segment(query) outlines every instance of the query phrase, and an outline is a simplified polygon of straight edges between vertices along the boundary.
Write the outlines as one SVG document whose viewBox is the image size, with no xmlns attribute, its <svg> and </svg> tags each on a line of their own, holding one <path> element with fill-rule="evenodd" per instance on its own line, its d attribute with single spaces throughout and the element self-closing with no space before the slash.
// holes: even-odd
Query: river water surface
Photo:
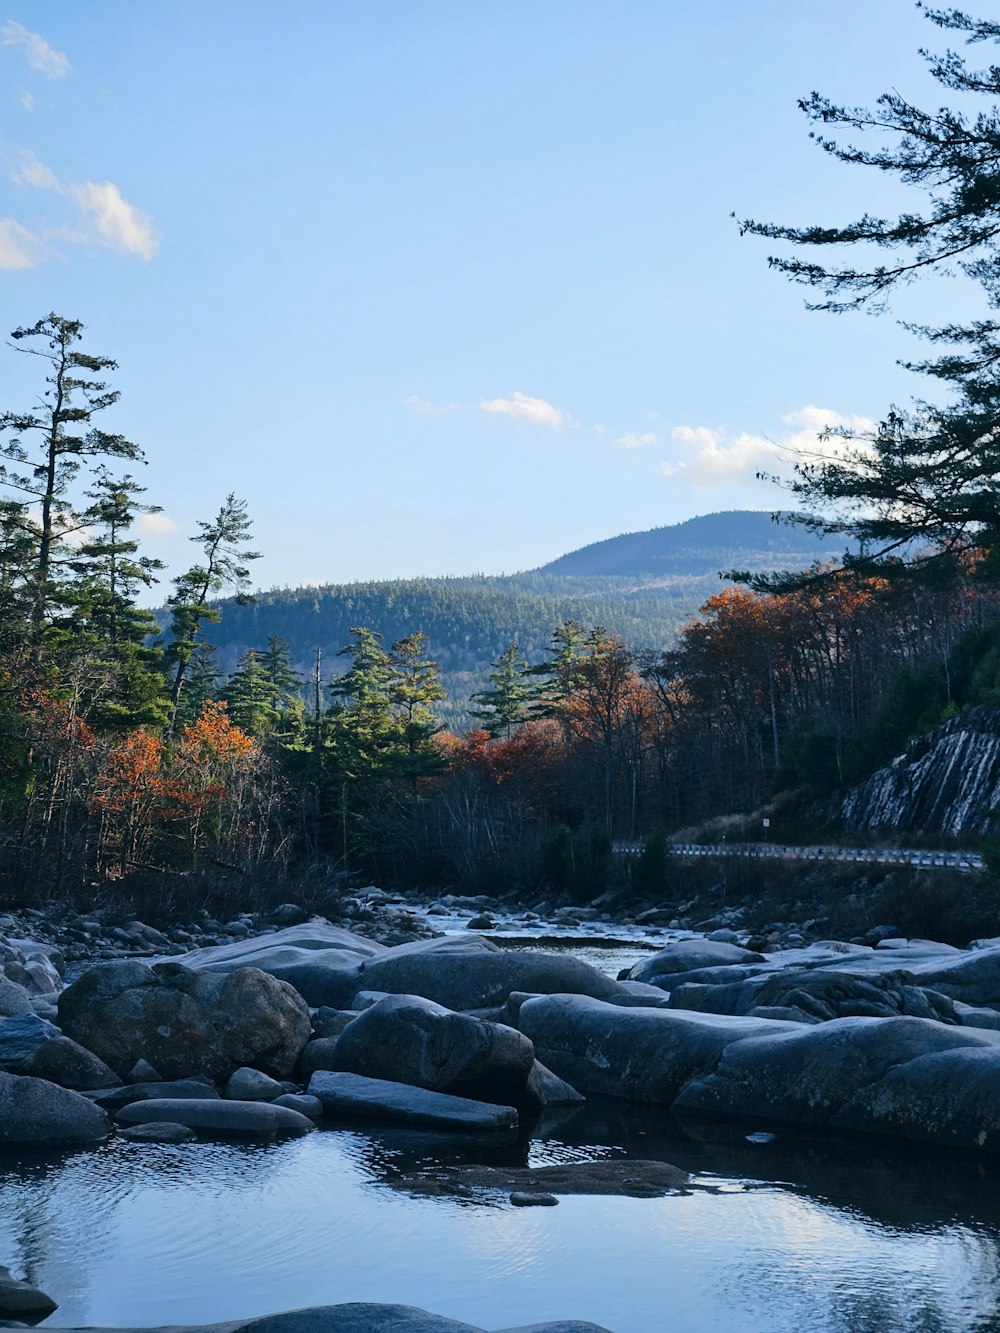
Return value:
<svg viewBox="0 0 1000 1333">
<path fill-rule="evenodd" d="M 386 1301 L 415 1305 L 489 1329 L 574 1317 L 593 1320 L 616 1333 L 897 1333 L 965 1333 L 1000 1329 L 1000 1193 L 995 1162 L 830 1138 L 769 1134 L 770 1126 L 681 1123 L 666 1114 L 591 1099 L 583 1108 L 548 1113 L 515 1148 L 420 1133 L 345 1126 L 269 1146 L 206 1142 L 177 1146 L 132 1144 L 116 1140 L 97 1150 L 0 1158 L 0 1261 L 61 1303 L 49 1325 L 147 1325 L 208 1322 L 306 1306 L 353 1301 Z M 411 1189 L 415 1175 L 444 1163 L 545 1164 L 610 1156 L 670 1161 L 692 1173 L 698 1188 L 666 1198 L 563 1197 L 556 1208 L 516 1208 L 503 1193 L 437 1198 Z"/>
</svg>

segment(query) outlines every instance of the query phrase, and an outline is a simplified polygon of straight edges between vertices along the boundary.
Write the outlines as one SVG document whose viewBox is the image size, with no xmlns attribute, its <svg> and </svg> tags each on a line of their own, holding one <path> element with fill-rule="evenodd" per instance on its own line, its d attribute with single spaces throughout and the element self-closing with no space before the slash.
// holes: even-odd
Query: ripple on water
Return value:
<svg viewBox="0 0 1000 1333">
<path fill-rule="evenodd" d="M 0 1174 L 0 1260 L 38 1283 L 61 1302 L 57 1323 L 117 1325 L 203 1322 L 347 1300 L 384 1300 L 419 1305 L 486 1328 L 568 1317 L 589 1318 L 618 1333 L 639 1329 L 757 1333 L 953 1333 L 1000 1320 L 1000 1212 L 989 1177 L 965 1162 L 938 1171 L 925 1160 L 843 1156 L 839 1144 L 801 1150 L 776 1142 L 763 1149 L 732 1141 L 657 1137 L 663 1117 L 621 1121 L 621 1108 L 589 1109 L 529 1148 L 531 1165 L 557 1164 L 625 1154 L 672 1158 L 705 1182 L 715 1162 L 721 1190 L 655 1199 L 568 1197 L 551 1209 L 515 1209 L 500 1195 L 460 1200 L 407 1193 L 407 1173 L 446 1161 L 524 1161 L 524 1157 L 401 1131 L 375 1135 L 357 1130 L 326 1131 L 276 1145 L 195 1144 L 178 1146 L 111 1143 L 104 1150 L 10 1163 Z M 739 1188 L 740 1176 L 763 1182 L 751 1191 Z"/>
</svg>

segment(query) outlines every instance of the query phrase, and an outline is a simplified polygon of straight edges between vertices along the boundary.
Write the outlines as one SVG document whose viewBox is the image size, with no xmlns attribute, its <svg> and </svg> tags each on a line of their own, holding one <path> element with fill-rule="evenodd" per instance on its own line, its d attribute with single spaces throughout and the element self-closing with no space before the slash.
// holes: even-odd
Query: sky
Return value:
<svg viewBox="0 0 1000 1333">
<path fill-rule="evenodd" d="M 917 52 L 948 45 L 908 0 L 705 0 L 493 0 L 291 0 L 279 9 L 256 0 L 138 4 L 119 0 L 10 0 L 0 15 L 0 329 L 30 324 L 51 310 L 85 322 L 84 350 L 115 357 L 121 399 L 103 421 L 145 449 L 141 480 L 162 512 L 142 519 L 144 550 L 178 573 L 197 555 L 188 539 L 231 492 L 246 500 L 261 558 L 253 569 L 259 587 L 527 569 L 589 542 L 732 507 L 787 507 L 787 495 L 755 474 L 783 464 L 785 446 L 811 447 L 824 425 L 873 420 L 926 387 L 896 362 L 920 350 L 893 317 L 808 312 L 805 292 L 767 268 L 768 242 L 741 236 L 732 216 L 827 225 L 914 199 L 818 151 L 796 102 L 814 88 L 848 104 L 869 104 L 889 86 L 934 107 L 943 99 Z M 958 281 L 910 287 L 893 313 L 933 321 L 976 306 Z M 0 409 L 27 406 L 41 389 L 38 362 L 0 344 Z"/>
</svg>

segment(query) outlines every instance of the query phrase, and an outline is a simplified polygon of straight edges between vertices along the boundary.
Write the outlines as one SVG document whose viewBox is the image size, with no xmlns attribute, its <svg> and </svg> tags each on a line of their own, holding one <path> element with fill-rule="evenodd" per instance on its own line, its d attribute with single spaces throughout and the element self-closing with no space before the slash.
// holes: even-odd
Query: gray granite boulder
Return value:
<svg viewBox="0 0 1000 1333">
<path fill-rule="evenodd" d="M 149 1083 L 140 1083 L 120 1085 L 94 1091 L 89 1094 L 90 1099 L 106 1110 L 116 1110 L 126 1105 L 142 1101 L 168 1099 L 200 1100 L 219 1099 L 219 1094 L 213 1085 L 195 1078 L 168 1081 L 160 1080 Z"/>
<path fill-rule="evenodd" d="M 767 961 L 764 955 L 726 942 L 697 938 L 673 942 L 657 953 L 640 961 L 630 969 L 627 979 L 647 983 L 668 991 L 685 977 L 690 981 L 723 982 L 743 979 L 752 974 L 752 970 Z"/>
<path fill-rule="evenodd" d="M 98 1143 L 107 1137 L 110 1127 L 105 1112 L 79 1093 L 40 1079 L 0 1072 L 0 1149 L 14 1145 L 45 1146 Z"/>
<path fill-rule="evenodd" d="M 45 1293 L 25 1282 L 13 1278 L 8 1268 L 0 1265 L 0 1319 L 21 1321 L 32 1324 L 42 1320 L 58 1308 L 57 1303 Z"/>
<path fill-rule="evenodd" d="M 310 1308 L 215 1324 L 191 1326 L 166 1326 L 156 1333 L 488 1333 L 483 1329 L 412 1307 L 393 1304 L 360 1302 L 331 1306 Z M 570 1320 L 535 1324 L 498 1330 L 498 1333 L 610 1333 L 607 1329 L 586 1321 Z M 85 1333 L 112 1333 L 112 1330 L 88 1329 Z M 113 1333 L 140 1333 L 133 1329 L 117 1329 Z M 63 1333 L 84 1333 L 84 1330 L 67 1330 Z"/>
<path fill-rule="evenodd" d="M 337 1037 L 332 1059 L 333 1069 L 507 1105 L 517 1105 L 523 1101 L 535 1058 L 532 1044 L 521 1032 L 509 1027 L 454 1012 L 416 995 L 392 995 L 364 1011 Z"/>
<path fill-rule="evenodd" d="M 327 1115 L 350 1119 L 379 1120 L 425 1128 L 433 1128 L 459 1132 L 516 1132 L 518 1125 L 517 1109 L 436 1092 L 406 1084 L 341 1072 L 317 1071 L 309 1083 L 308 1093 L 320 1100 Z"/>
<path fill-rule="evenodd" d="M 164 1122 L 180 1124 L 195 1130 L 250 1137 L 273 1137 L 283 1135 L 299 1135 L 313 1131 L 315 1127 L 310 1119 L 291 1109 L 266 1103 L 217 1100 L 154 1099 L 130 1104 L 117 1111 L 116 1122 L 122 1125 L 139 1125 Z"/>
<path fill-rule="evenodd" d="M 41 1045 L 20 1065 L 17 1072 L 48 1080 L 63 1087 L 80 1091 L 103 1089 L 115 1082 L 115 1073 L 103 1060 L 68 1037 L 57 1036 Z"/>
<path fill-rule="evenodd" d="M 714 1066 L 728 1045 L 743 1038 L 802 1028 L 799 1024 L 779 1023 L 757 1018 L 691 1014 L 663 1008 L 647 1009 L 615 1006 L 584 996 L 558 995 L 529 999 L 520 1006 L 519 1027 L 533 1042 L 538 1060 L 581 1092 L 608 1095 L 639 1102 L 670 1105 L 688 1081 Z"/>
<path fill-rule="evenodd" d="M 273 1101 L 286 1091 L 282 1084 L 258 1070 L 242 1067 L 235 1071 L 226 1084 L 223 1095 L 226 1099 L 240 1101 Z"/>
<path fill-rule="evenodd" d="M 590 965 L 567 954 L 550 954 L 504 949 L 482 936 L 469 935 L 416 942 L 391 949 L 382 956 L 362 964 L 356 989 L 422 996 L 454 1011 L 482 1009 L 503 1005 L 513 990 L 543 994 L 568 993 L 605 998 L 617 994 L 617 983 Z"/>
<path fill-rule="evenodd" d="M 30 997 L 26 988 L 10 980 L 4 973 L 0 971 L 0 1018 L 31 1014 L 33 1010 Z"/>
<path fill-rule="evenodd" d="M 123 1079 L 141 1057 L 151 1062 L 163 1077 L 172 1080 L 198 1071 L 224 1081 L 240 1066 L 249 1065 L 279 1079 L 290 1074 L 311 1033 L 307 1004 L 292 987 L 253 967 L 226 973 L 195 972 L 176 963 L 161 963 L 151 967 L 137 961 L 125 960 L 93 966 L 60 995 L 59 1023 L 66 1034 L 105 1060 Z"/>
<path fill-rule="evenodd" d="M 58 1028 L 48 1021 L 32 1013 L 26 1013 L 15 1017 L 0 1018 L 0 1070 L 15 1071 L 41 1047 L 61 1035 Z"/>
</svg>

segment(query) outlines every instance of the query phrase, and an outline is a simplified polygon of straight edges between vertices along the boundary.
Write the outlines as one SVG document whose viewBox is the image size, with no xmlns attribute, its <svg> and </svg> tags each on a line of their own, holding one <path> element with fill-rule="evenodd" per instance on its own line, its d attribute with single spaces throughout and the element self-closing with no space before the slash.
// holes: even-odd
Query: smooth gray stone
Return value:
<svg viewBox="0 0 1000 1333">
<path fill-rule="evenodd" d="M 488 1333 L 486 1330 L 408 1306 L 364 1302 L 303 1309 L 250 1319 L 195 1326 L 161 1326 L 155 1329 L 65 1329 L 61 1333 Z M 499 1333 L 611 1333 L 606 1328 L 584 1321 L 569 1320 L 543 1323 L 500 1330 Z"/>
<path fill-rule="evenodd" d="M 219 1098 L 219 1094 L 213 1085 L 195 1078 L 123 1085 L 99 1090 L 88 1094 L 92 1101 L 107 1110 L 116 1110 L 133 1103 L 151 1100 L 173 1099 L 198 1100 L 213 1100 Z"/>
<path fill-rule="evenodd" d="M 0 970 L 0 1016 L 9 1017 L 31 1014 L 33 1010 L 28 992 L 24 987 L 8 979 L 4 973 Z"/>
<path fill-rule="evenodd" d="M 96 1143 L 105 1139 L 110 1131 L 108 1119 L 102 1110 L 81 1094 L 37 1078 L 0 1073 L 0 1148 L 12 1145 L 51 1145 Z"/>
<path fill-rule="evenodd" d="M 763 955 L 732 944 L 700 938 L 673 941 L 656 954 L 643 959 L 632 967 L 628 979 L 657 985 L 661 984 L 659 977 L 680 975 L 689 972 L 758 964 L 767 962 Z"/>
<path fill-rule="evenodd" d="M 243 968 L 224 974 L 193 971 L 172 961 L 151 967 L 130 959 L 90 967 L 59 998 L 59 1023 L 65 1033 L 101 1058 L 124 1079 L 139 1058 L 148 1059 L 165 1079 L 182 1078 L 197 1070 L 222 1081 L 244 1064 L 281 1079 L 291 1073 L 311 1031 L 308 1007 L 300 995 L 285 983 L 256 968 Z"/>
<path fill-rule="evenodd" d="M 194 1141 L 197 1137 L 196 1133 L 188 1127 L 174 1122 L 155 1122 L 147 1124 L 119 1128 L 120 1137 L 133 1142 L 150 1142 L 172 1144 L 178 1144 Z"/>
<path fill-rule="evenodd" d="M 334 1056 L 339 1039 L 338 1035 L 314 1039 L 308 1043 L 301 1054 L 297 1066 L 297 1074 L 302 1082 L 307 1083 L 317 1070 L 330 1069 L 334 1068 Z"/>
<path fill-rule="evenodd" d="M 276 1135 L 309 1133 L 316 1129 L 312 1121 L 295 1111 L 268 1103 L 207 1100 L 164 1099 L 133 1103 L 122 1108 L 116 1115 L 116 1123 L 130 1125 L 169 1122 L 181 1124 L 193 1129 L 215 1131 L 225 1134 L 271 1137 Z"/>
<path fill-rule="evenodd" d="M 18 1072 L 47 1080 L 63 1087 L 81 1091 L 105 1088 L 115 1081 L 115 1073 L 98 1057 L 66 1036 L 57 1036 L 39 1047 L 19 1068 Z"/>
<path fill-rule="evenodd" d="M 520 1007 L 519 1027 L 534 1042 L 537 1058 L 584 1094 L 594 1093 L 669 1106 L 688 1081 L 714 1066 L 727 1046 L 746 1037 L 790 1030 L 801 1031 L 802 1026 L 748 1017 L 726 1017 L 710 1014 L 689 1014 L 676 1010 L 620 1007 L 582 996 L 562 995 L 533 998 Z"/>
<path fill-rule="evenodd" d="M 235 1071 L 226 1084 L 223 1095 L 226 1099 L 238 1101 L 265 1101 L 270 1102 L 283 1095 L 284 1089 L 280 1083 L 258 1070 L 246 1067 L 242 1067 Z"/>
<path fill-rule="evenodd" d="M 0 1019 L 0 1069 L 14 1070 L 40 1047 L 61 1035 L 60 1030 L 49 1021 L 31 1012 L 22 1015 Z"/>
<path fill-rule="evenodd" d="M 567 954 L 548 954 L 504 949 L 480 935 L 446 937 L 398 946 L 382 956 L 362 964 L 356 990 L 380 990 L 398 994 L 419 995 L 454 1011 L 481 1009 L 503 1005 L 512 991 L 527 991 L 542 994 L 569 993 L 605 998 L 617 992 L 617 983 L 592 966 Z"/>
<path fill-rule="evenodd" d="M 574 1105 L 585 1102 L 586 1098 L 567 1082 L 556 1075 L 536 1059 L 529 1075 L 526 1091 L 530 1100 L 539 1107 Z"/>
<path fill-rule="evenodd" d="M 554 1195 L 541 1193 L 519 1192 L 515 1191 L 510 1194 L 509 1200 L 512 1205 L 520 1207 L 543 1206 L 556 1206 L 559 1201 Z"/>
<path fill-rule="evenodd" d="M 517 1130 L 518 1114 L 513 1107 L 496 1105 L 453 1096 L 387 1080 L 370 1078 L 343 1072 L 317 1071 L 310 1081 L 308 1092 L 320 1100 L 327 1114 L 353 1118 L 369 1118 L 426 1127 L 441 1128 L 467 1132 Z"/>
<path fill-rule="evenodd" d="M 58 1308 L 57 1302 L 40 1290 L 23 1281 L 13 1278 L 8 1268 L 0 1265 L 0 1318 L 20 1320 L 33 1324 L 46 1317 Z"/>
<path fill-rule="evenodd" d="M 324 1111 L 322 1102 L 316 1097 L 303 1093 L 286 1093 L 274 1099 L 273 1106 L 283 1106 L 296 1111 L 314 1121 L 322 1120 Z"/>
<path fill-rule="evenodd" d="M 530 1041 L 515 1029 L 451 1011 L 418 995 L 390 995 L 362 1012 L 336 1039 L 331 1065 L 332 1069 L 506 1105 L 517 1105 L 525 1099 L 527 1083 L 535 1055 Z"/>
</svg>

